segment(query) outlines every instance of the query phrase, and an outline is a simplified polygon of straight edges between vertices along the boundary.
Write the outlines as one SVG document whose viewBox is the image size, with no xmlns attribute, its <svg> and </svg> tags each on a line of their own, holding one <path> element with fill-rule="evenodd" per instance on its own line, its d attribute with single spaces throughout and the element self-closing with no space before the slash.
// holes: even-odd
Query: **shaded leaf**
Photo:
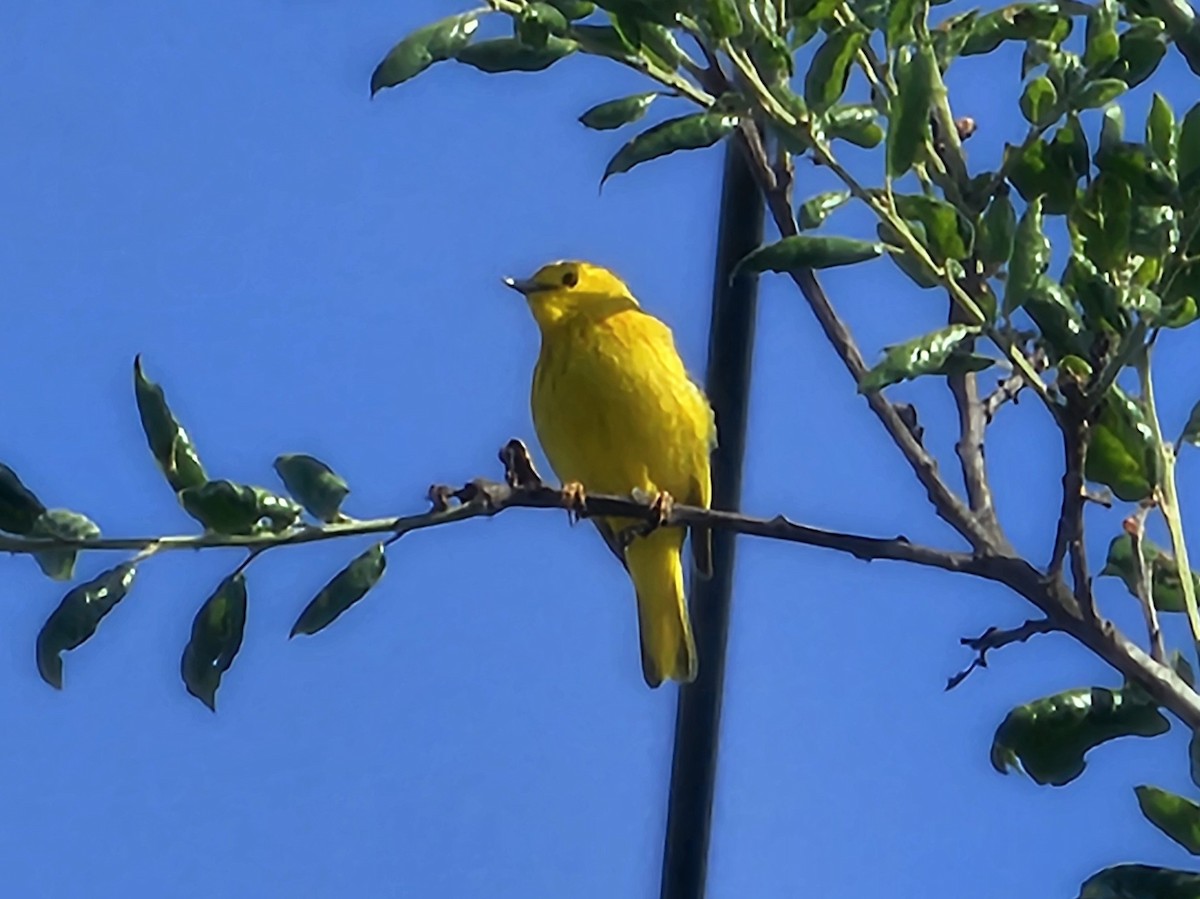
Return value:
<svg viewBox="0 0 1200 899">
<path fill-rule="evenodd" d="M 1166 42 L 1161 23 L 1154 19 L 1142 19 L 1123 33 L 1120 38 L 1120 49 L 1118 59 L 1108 70 L 1108 76 L 1120 78 L 1130 89 L 1147 80 L 1155 71 L 1167 52 Z"/>
<path fill-rule="evenodd" d="M 940 70 L 945 71 L 953 60 L 961 54 L 972 32 L 979 10 L 972 10 L 967 12 L 951 16 L 939 23 L 931 32 L 935 54 Z"/>
<path fill-rule="evenodd" d="M 65 509 L 47 509 L 38 517 L 29 536 L 34 537 L 74 540 L 88 539 L 100 536 L 100 528 L 85 515 Z M 77 551 L 72 549 L 54 549 L 41 551 L 34 554 L 37 563 L 48 577 L 62 581 L 71 580 L 74 576 Z"/>
<path fill-rule="evenodd" d="M 1150 495 L 1158 478 L 1155 446 L 1152 432 L 1139 405 L 1113 384 L 1100 406 L 1099 414 L 1093 425 L 1091 439 L 1085 463 L 1085 476 L 1088 480 L 1108 486 L 1119 499 L 1129 502 L 1139 501 Z"/>
<path fill-rule="evenodd" d="M 930 47 L 922 46 L 910 55 L 899 54 L 896 65 L 897 93 L 891 98 L 886 150 L 888 174 L 893 178 L 898 178 L 907 172 L 914 163 L 920 148 L 930 136 L 929 118 L 936 70 L 936 61 Z"/>
<path fill-rule="evenodd" d="M 1181 441 L 1195 445 L 1200 445 L 1200 401 L 1193 406 L 1181 435 Z"/>
<path fill-rule="evenodd" d="M 210 531 L 224 534 L 241 535 L 263 532 L 277 532 L 293 525 L 300 518 L 301 506 L 264 488 L 241 484 L 227 480 L 209 481 L 198 487 L 190 487 L 180 492 L 179 497 L 184 509 Z"/>
<path fill-rule="evenodd" d="M 730 134 L 738 126 L 739 116 L 732 113 L 698 113 L 664 121 L 641 133 L 625 144 L 609 162 L 601 180 L 601 185 L 612 175 L 623 173 L 644 162 L 679 151 L 706 148 L 718 142 Z"/>
<path fill-rule="evenodd" d="M 991 751 L 991 762 L 996 771 L 1004 774 L 1011 770 L 1023 771 L 1037 783 L 1061 786 L 1077 778 L 1085 770 L 1085 753 L 1105 742 L 1125 736 L 1153 737 L 1166 732 L 1170 726 L 1168 721 L 1141 692 L 1129 687 L 1116 690 L 1095 687 L 1076 689 L 1040 699 L 1013 709 L 997 729 Z"/>
<path fill-rule="evenodd" d="M 308 454 L 283 454 L 274 459 L 273 466 L 289 493 L 314 517 L 325 522 L 333 522 L 341 519 L 340 506 L 350 491 L 346 482 L 325 463 Z"/>
<path fill-rule="evenodd" d="M 327 584 L 305 608 L 295 623 L 290 633 L 291 637 L 301 634 L 312 635 L 325 628 L 354 604 L 361 600 L 383 575 L 386 567 L 386 558 L 383 543 L 376 543 L 356 558 Z"/>
<path fill-rule="evenodd" d="M 534 72 L 544 70 L 554 63 L 574 53 L 578 47 L 575 41 L 549 36 L 542 46 L 531 46 L 516 38 L 495 38 L 465 45 L 454 54 L 454 60 L 490 74 L 509 72 Z"/>
<path fill-rule="evenodd" d="M 372 73 L 369 91 L 373 97 L 379 90 L 398 85 L 416 76 L 436 62 L 451 58 L 467 44 L 479 23 L 479 12 L 471 12 L 445 18 L 415 31 L 393 47 Z"/>
<path fill-rule="evenodd" d="M 135 565 L 125 563 L 102 573 L 95 578 L 74 588 L 67 593 L 39 632 L 36 645 L 36 654 L 39 673 L 45 682 L 58 689 L 63 687 L 63 664 L 60 653 L 78 648 L 94 634 L 101 620 L 124 598 L 133 582 L 135 574 Z"/>
<path fill-rule="evenodd" d="M 1056 4 L 1048 3 L 1015 3 L 978 17 L 973 24 L 972 31 L 961 52 L 964 56 L 990 53 L 1006 40 L 1027 41 L 1033 39 L 1044 40 L 1059 44 L 1071 33 L 1073 23 L 1068 12 Z"/>
<path fill-rule="evenodd" d="M 925 232 L 925 243 L 935 261 L 944 262 L 948 259 L 964 260 L 971 254 L 974 244 L 974 231 L 970 223 L 950 204 L 934 197 L 923 195 L 897 195 L 893 196 L 897 209 L 902 217 L 908 220 L 920 222 Z"/>
<path fill-rule="evenodd" d="M 135 396 L 143 429 L 151 452 L 172 489 L 178 492 L 186 488 L 199 486 L 207 480 L 206 473 L 187 434 L 168 406 L 163 389 L 145 376 L 140 356 L 136 356 L 134 363 Z"/>
<path fill-rule="evenodd" d="M 226 577 L 201 607 L 193 621 L 190 639 L 183 652 L 181 660 L 181 675 L 188 693 L 196 697 L 212 711 L 216 712 L 215 699 L 223 675 L 231 666 L 242 644 L 247 612 L 247 596 L 244 576 L 239 573 Z"/>
<path fill-rule="evenodd" d="M 865 375 L 858 388 L 860 393 L 879 390 L 901 381 L 931 374 L 943 374 L 949 371 L 978 371 L 992 364 L 991 360 L 961 353 L 954 357 L 961 346 L 979 333 L 978 327 L 955 324 L 904 343 L 885 348 L 885 358 Z"/>
<path fill-rule="evenodd" d="M 1071 99 L 1074 107 L 1080 109 L 1086 109 L 1097 108 L 1105 105 L 1123 94 L 1128 88 L 1125 82 L 1116 78 L 1103 78 L 1085 84 Z"/>
<path fill-rule="evenodd" d="M 567 19 L 572 21 L 585 18 L 595 10 L 595 4 L 590 0 L 547 0 L 550 4 L 559 10 Z"/>
<path fill-rule="evenodd" d="M 1006 184 L 1002 186 L 990 203 L 981 221 L 981 226 L 976 247 L 978 258 L 988 266 L 998 266 L 1007 262 L 1011 254 L 1015 235 L 1017 220 Z"/>
<path fill-rule="evenodd" d="M 1050 244 L 1044 233 L 1041 211 L 1041 197 L 1035 197 L 1029 204 L 1019 220 L 1014 238 L 1012 253 L 1009 261 L 1003 308 L 1006 315 L 1021 307 L 1039 284 L 1049 264 Z"/>
<path fill-rule="evenodd" d="M 1200 187 L 1200 103 L 1196 103 L 1186 114 L 1180 126 L 1177 156 L 1179 185 L 1186 194 Z"/>
<path fill-rule="evenodd" d="M 845 91 L 851 65 L 855 55 L 863 44 L 866 35 L 860 28 L 846 26 L 833 31 L 814 55 L 805 79 L 804 99 L 814 111 L 823 112 L 839 100 Z"/>
<path fill-rule="evenodd" d="M 578 120 L 587 127 L 596 130 L 611 130 L 640 120 L 645 114 L 649 106 L 658 95 L 656 92 L 647 92 L 613 100 L 593 106 L 581 115 Z"/>
<path fill-rule="evenodd" d="M 822 225 L 831 213 L 849 201 L 851 194 L 849 190 L 838 190 L 819 194 L 806 201 L 800 206 L 798 218 L 800 229 L 814 229 Z"/>
<path fill-rule="evenodd" d="M 1115 0 L 1100 0 L 1089 12 L 1086 21 L 1084 63 L 1091 71 L 1100 71 L 1116 60 L 1119 52 L 1120 44 L 1116 29 L 1118 12 Z"/>
<path fill-rule="evenodd" d="M 1178 567 L 1172 554 L 1144 537 L 1141 542 L 1143 561 L 1150 583 L 1155 608 L 1165 613 L 1182 613 L 1186 611 Z M 1106 563 L 1098 576 L 1111 576 L 1120 578 L 1132 596 L 1137 597 L 1137 583 L 1131 536 L 1122 532 L 1111 541 L 1107 552 Z M 1200 576 L 1193 572 L 1196 593 L 1200 596 Z"/>
<path fill-rule="evenodd" d="M 894 49 L 902 44 L 912 42 L 914 38 L 914 18 L 918 5 L 916 0 L 889 0 L 886 34 L 885 32 L 887 48 Z"/>
<path fill-rule="evenodd" d="M 1079 899 L 1196 899 L 1200 894 L 1200 874 L 1139 864 L 1122 864 L 1105 869 L 1090 877 L 1082 884 Z"/>
<path fill-rule="evenodd" d="M 1066 153 L 1052 151 L 1051 145 L 1041 138 L 1037 138 L 1022 152 L 1015 147 L 1006 148 L 1006 156 L 1011 159 L 1009 174 L 1010 181 L 1027 203 L 1042 197 L 1042 210 L 1044 214 L 1061 214 L 1069 209 L 1075 198 L 1077 176 L 1072 173 L 1072 161 Z"/>
<path fill-rule="evenodd" d="M 32 530 L 39 516 L 46 511 L 45 507 L 31 490 L 26 487 L 14 471 L 6 465 L 0 463 L 0 530 L 19 535 L 28 535 Z"/>
<path fill-rule="evenodd" d="M 1143 815 L 1170 838 L 1194 855 L 1200 855 L 1200 805 L 1183 797 L 1154 786 L 1141 785 L 1134 788 Z"/>
<path fill-rule="evenodd" d="M 841 237 L 796 235 L 763 246 L 753 251 L 738 262 L 733 271 L 731 278 L 742 272 L 788 272 L 809 269 L 821 269 L 853 264 L 875 258 L 882 253 L 882 244 Z"/>
<path fill-rule="evenodd" d="M 1095 163 L 1102 173 L 1112 174 L 1126 182 L 1133 193 L 1136 202 L 1174 204 L 1179 202 L 1179 192 L 1174 177 L 1168 167 L 1151 153 L 1146 145 L 1130 142 L 1118 141 L 1101 147 L 1095 158 Z"/>
<path fill-rule="evenodd" d="M 1161 162 L 1171 164 L 1175 158 L 1175 121 L 1172 108 L 1161 94 L 1155 91 L 1146 121 L 1146 142 Z"/>
</svg>

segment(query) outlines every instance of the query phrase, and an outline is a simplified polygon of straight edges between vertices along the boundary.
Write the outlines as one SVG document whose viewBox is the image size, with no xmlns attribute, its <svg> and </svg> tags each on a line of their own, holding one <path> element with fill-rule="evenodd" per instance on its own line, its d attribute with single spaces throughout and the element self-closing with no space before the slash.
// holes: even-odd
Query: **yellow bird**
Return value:
<svg viewBox="0 0 1200 899">
<path fill-rule="evenodd" d="M 505 283 L 525 296 L 541 334 L 541 349 L 533 377 L 531 400 L 533 419 L 541 445 L 556 474 L 569 490 L 624 495 L 639 493 L 654 497 L 656 506 L 665 512 L 673 496 L 688 505 L 711 506 L 710 454 L 717 438 L 713 413 L 701 389 L 689 378 L 668 326 L 642 310 L 627 286 L 612 271 L 581 261 L 564 261 L 545 265 L 527 280 L 506 279 Z M 665 678 L 687 683 L 695 679 L 698 663 L 684 589 L 681 555 L 684 528 L 664 527 L 634 537 L 639 523 L 628 518 L 594 519 L 606 542 L 626 567 L 636 589 L 643 673 L 648 686 L 658 687 Z M 711 571 L 711 536 L 707 531 L 691 536 L 698 571 L 706 577 Z"/>
</svg>

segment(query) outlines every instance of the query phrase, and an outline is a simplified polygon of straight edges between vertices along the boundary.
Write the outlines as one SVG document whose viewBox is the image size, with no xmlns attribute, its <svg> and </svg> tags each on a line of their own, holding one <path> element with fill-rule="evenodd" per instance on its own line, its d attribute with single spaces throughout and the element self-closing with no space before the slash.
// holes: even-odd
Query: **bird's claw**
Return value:
<svg viewBox="0 0 1200 899">
<path fill-rule="evenodd" d="M 563 503 L 568 512 L 569 519 L 573 525 L 586 513 L 586 492 L 584 486 L 579 482 L 573 481 L 563 484 L 562 489 Z"/>
</svg>

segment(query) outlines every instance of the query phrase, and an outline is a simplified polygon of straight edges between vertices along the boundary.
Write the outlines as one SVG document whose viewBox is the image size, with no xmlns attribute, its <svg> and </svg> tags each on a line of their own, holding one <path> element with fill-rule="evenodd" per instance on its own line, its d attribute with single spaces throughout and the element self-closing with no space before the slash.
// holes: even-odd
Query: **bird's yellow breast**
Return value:
<svg viewBox="0 0 1200 899">
<path fill-rule="evenodd" d="M 650 493 L 667 492 L 684 502 L 708 504 L 709 454 L 715 434 L 711 410 L 704 395 L 688 376 L 667 326 L 634 306 L 598 314 L 578 310 L 542 327 L 542 347 L 535 371 L 532 392 L 533 418 L 541 444 L 559 479 L 580 482 L 591 492 L 627 494 L 636 488 Z"/>
</svg>

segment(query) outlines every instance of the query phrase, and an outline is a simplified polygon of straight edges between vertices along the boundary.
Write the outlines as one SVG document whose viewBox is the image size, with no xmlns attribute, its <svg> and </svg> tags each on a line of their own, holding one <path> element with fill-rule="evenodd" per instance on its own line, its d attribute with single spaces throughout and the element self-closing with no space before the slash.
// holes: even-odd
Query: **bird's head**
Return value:
<svg viewBox="0 0 1200 899">
<path fill-rule="evenodd" d="M 544 265 L 528 279 L 505 278 L 504 284 L 525 296 L 540 326 L 545 327 L 573 313 L 595 314 L 599 316 L 638 305 L 627 286 L 617 275 L 603 267 L 582 261 L 560 261 Z"/>
</svg>

